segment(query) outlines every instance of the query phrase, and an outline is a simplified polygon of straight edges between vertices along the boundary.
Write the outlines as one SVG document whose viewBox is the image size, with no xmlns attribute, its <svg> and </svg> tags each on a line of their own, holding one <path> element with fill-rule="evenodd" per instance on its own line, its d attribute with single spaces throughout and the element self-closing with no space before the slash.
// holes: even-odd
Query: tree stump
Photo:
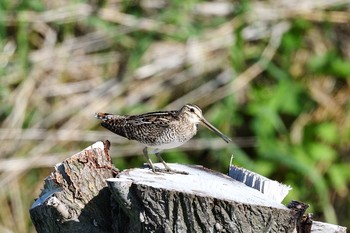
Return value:
<svg viewBox="0 0 350 233">
<path fill-rule="evenodd" d="M 281 204 L 270 200 L 263 194 L 223 174 L 206 169 L 200 166 L 190 166 L 175 164 L 170 164 L 171 168 L 189 173 L 188 175 L 160 173 L 154 173 L 147 169 L 130 169 L 120 173 L 117 178 L 108 179 L 108 184 L 112 191 L 113 196 L 119 205 L 114 211 L 114 220 L 117 227 L 116 232 L 292 232 L 294 228 L 294 220 L 291 216 L 290 210 Z"/>
<path fill-rule="evenodd" d="M 110 194 L 106 181 L 107 178 L 113 177 L 111 159 L 108 153 L 109 144 L 108 141 L 106 143 L 98 142 L 55 166 L 55 170 L 50 176 L 45 179 L 44 188 L 40 196 L 31 207 L 30 212 L 31 219 L 39 233 L 44 232 L 50 233 L 67 232 L 88 232 L 95 233 L 112 232 L 111 217 Z"/>
<path fill-rule="evenodd" d="M 311 232 L 346 232 L 346 228 L 335 225 L 317 222 L 308 218 L 303 222 L 303 214 L 308 205 L 298 202 L 292 202 L 290 210 L 279 202 L 281 198 L 271 194 L 266 187 L 274 187 L 279 186 L 275 181 L 271 182 L 267 179 L 244 169 L 238 169 L 230 167 L 231 174 L 235 179 L 217 172 L 198 166 L 193 166 L 174 164 L 168 164 L 174 169 L 188 174 L 172 173 L 154 173 L 148 168 L 142 168 L 130 169 L 119 172 L 112 167 L 111 159 L 108 153 L 109 141 L 104 142 L 98 142 L 55 166 L 55 170 L 45 179 L 44 188 L 39 198 L 35 201 L 30 210 L 31 219 L 38 233 L 49 232 L 89 232 L 93 233 L 112 232 L 241 232 L 309 232 L 311 227 Z M 243 171 L 243 175 L 232 174 L 233 170 Z M 285 195 L 286 189 L 282 188 L 280 194 Z M 249 187 L 248 183 L 255 187 Z M 161 167 L 161 164 L 154 164 Z"/>
</svg>

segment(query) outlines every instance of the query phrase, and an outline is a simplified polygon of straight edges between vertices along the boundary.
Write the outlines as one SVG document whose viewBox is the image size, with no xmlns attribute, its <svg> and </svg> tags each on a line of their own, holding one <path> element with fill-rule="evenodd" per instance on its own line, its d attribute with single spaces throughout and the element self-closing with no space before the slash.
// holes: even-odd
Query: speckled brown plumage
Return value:
<svg viewBox="0 0 350 233">
<path fill-rule="evenodd" d="M 166 149 L 177 147 L 188 141 L 190 139 L 197 133 L 197 125 L 201 123 L 220 136 L 228 143 L 232 140 L 228 138 L 203 118 L 201 109 L 197 105 L 187 104 L 178 110 L 172 111 L 164 111 L 152 112 L 139 115 L 115 115 L 107 113 L 97 113 L 96 117 L 102 121 L 101 125 L 113 132 L 130 140 L 135 140 L 145 145 L 146 146 L 144 153 L 154 172 L 155 170 L 151 161 L 148 156 L 147 147 L 152 148 L 154 152 L 169 171 L 170 169 L 159 155 L 159 151 Z"/>
</svg>

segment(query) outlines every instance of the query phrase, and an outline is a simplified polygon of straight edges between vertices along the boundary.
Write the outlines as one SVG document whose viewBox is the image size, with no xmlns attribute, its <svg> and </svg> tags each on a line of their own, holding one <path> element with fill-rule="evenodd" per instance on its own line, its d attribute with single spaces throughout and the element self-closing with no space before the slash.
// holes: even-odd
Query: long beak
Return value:
<svg viewBox="0 0 350 233">
<path fill-rule="evenodd" d="M 222 138 L 225 142 L 229 143 L 233 141 L 228 137 L 222 133 L 216 128 L 212 125 L 205 119 L 202 116 L 201 121 L 201 123 L 210 130 L 215 133 Z"/>
</svg>

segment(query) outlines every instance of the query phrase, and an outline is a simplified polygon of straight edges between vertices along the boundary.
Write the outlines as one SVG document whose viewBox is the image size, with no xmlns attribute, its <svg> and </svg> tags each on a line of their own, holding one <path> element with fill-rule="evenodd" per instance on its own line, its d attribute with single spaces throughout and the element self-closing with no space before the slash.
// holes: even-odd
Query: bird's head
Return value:
<svg viewBox="0 0 350 233">
<path fill-rule="evenodd" d="M 232 142 L 232 140 L 228 137 L 222 133 L 207 121 L 203 116 L 202 111 L 198 106 L 191 104 L 186 104 L 181 108 L 180 112 L 186 116 L 189 120 L 196 124 L 200 123 L 219 136 L 227 143 Z"/>
</svg>

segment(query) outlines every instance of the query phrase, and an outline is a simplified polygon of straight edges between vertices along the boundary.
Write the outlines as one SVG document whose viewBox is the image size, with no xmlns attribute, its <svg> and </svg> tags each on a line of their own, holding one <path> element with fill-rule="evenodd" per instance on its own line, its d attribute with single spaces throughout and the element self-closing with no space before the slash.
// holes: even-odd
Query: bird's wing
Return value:
<svg viewBox="0 0 350 233">
<path fill-rule="evenodd" d="M 129 126 L 129 124 L 133 126 L 150 125 L 156 125 L 160 127 L 168 127 L 171 123 L 176 117 L 176 112 L 174 111 L 170 111 L 166 112 L 156 112 L 148 113 L 140 115 L 130 116 L 126 118 L 126 122 Z"/>
<path fill-rule="evenodd" d="M 100 113 L 96 114 L 96 117 L 102 120 L 102 126 L 119 135 L 127 138 L 131 140 L 143 141 L 146 140 L 150 143 L 154 143 L 157 139 L 157 137 L 161 136 L 168 129 L 172 123 L 178 119 L 177 111 L 170 111 L 166 112 L 156 112 L 148 113 L 140 115 L 126 115 L 122 116 L 105 113 Z"/>
</svg>

